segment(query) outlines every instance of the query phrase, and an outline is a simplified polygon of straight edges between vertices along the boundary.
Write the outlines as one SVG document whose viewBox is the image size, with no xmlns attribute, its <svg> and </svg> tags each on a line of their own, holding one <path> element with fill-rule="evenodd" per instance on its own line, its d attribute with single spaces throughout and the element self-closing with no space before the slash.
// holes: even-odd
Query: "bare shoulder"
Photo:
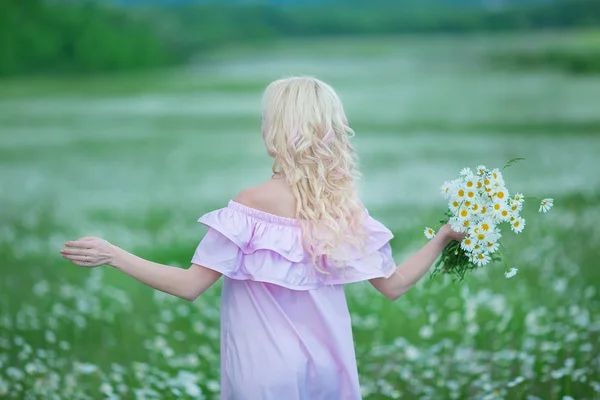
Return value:
<svg viewBox="0 0 600 400">
<path fill-rule="evenodd" d="M 259 185 L 247 188 L 241 191 L 233 200 L 248 207 L 269 213 L 289 218 L 294 218 L 295 212 L 295 200 L 290 188 L 283 179 L 271 179 Z"/>
</svg>

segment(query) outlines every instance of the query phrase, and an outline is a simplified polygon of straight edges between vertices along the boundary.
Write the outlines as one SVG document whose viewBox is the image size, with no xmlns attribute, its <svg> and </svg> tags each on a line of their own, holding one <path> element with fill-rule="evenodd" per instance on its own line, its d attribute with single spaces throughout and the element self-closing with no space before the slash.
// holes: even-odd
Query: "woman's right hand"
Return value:
<svg viewBox="0 0 600 400">
<path fill-rule="evenodd" d="M 95 267 L 106 264 L 110 264 L 113 262 L 115 255 L 115 247 L 105 240 L 97 237 L 86 237 L 73 241 L 69 241 L 65 243 L 66 247 L 61 250 L 61 255 L 66 259 L 70 260 L 74 264 L 83 267 Z"/>
</svg>

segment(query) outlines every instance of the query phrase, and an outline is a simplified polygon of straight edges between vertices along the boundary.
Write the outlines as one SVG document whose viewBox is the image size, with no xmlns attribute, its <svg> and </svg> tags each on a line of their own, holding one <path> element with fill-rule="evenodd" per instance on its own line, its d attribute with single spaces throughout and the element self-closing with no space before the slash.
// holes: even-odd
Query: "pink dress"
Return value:
<svg viewBox="0 0 600 400">
<path fill-rule="evenodd" d="M 198 220 L 210 228 L 196 249 L 192 262 L 220 272 L 224 275 L 221 303 L 221 399 L 232 400 L 356 400 L 361 398 L 351 325 L 343 284 L 389 276 L 396 270 L 389 241 L 393 237 L 390 231 L 366 213 L 365 228 L 369 240 L 363 251 L 351 254 L 344 270 L 327 268 L 332 273 L 324 274 L 317 271 L 302 247 L 300 227 L 296 220 L 266 213 L 230 200 L 227 207 L 206 214 Z"/>
</svg>

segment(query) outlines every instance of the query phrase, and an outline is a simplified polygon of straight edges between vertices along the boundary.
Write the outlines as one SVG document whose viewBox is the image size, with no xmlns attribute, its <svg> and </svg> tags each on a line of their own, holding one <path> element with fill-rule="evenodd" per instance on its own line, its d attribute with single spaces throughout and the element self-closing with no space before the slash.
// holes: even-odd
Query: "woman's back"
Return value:
<svg viewBox="0 0 600 400">
<path fill-rule="evenodd" d="M 297 220 L 286 216 L 294 213 L 293 196 L 286 189 L 284 180 L 273 179 L 261 185 L 243 192 L 224 208 L 206 214 L 198 220 L 210 228 L 196 251 L 191 262 L 216 270 L 224 275 L 221 306 L 221 348 L 222 398 L 227 399 L 279 399 L 304 400 L 361 399 L 354 350 L 350 318 L 342 284 L 380 277 L 388 277 L 396 270 L 389 244 L 391 233 L 382 225 L 367 215 L 363 221 L 369 238 L 363 250 L 349 254 L 345 267 L 335 266 L 325 260 L 323 273 L 315 269 L 312 258 L 303 247 L 301 228 Z"/>
</svg>

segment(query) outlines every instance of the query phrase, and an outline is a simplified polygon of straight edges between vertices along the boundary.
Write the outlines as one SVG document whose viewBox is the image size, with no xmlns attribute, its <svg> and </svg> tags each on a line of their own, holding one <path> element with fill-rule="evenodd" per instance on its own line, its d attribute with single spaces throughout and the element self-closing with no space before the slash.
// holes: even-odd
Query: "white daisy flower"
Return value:
<svg viewBox="0 0 600 400">
<path fill-rule="evenodd" d="M 522 205 L 522 204 L 524 201 L 524 197 L 522 193 L 516 193 L 512 199 L 513 201 L 518 203 Z"/>
<path fill-rule="evenodd" d="M 489 263 L 491 260 L 490 256 L 486 253 L 483 252 L 479 253 L 478 253 L 476 257 L 475 264 L 478 266 L 483 266 Z"/>
<path fill-rule="evenodd" d="M 507 279 L 512 277 L 516 275 L 518 271 L 519 270 L 515 268 L 511 268 L 510 270 L 505 272 L 505 276 Z"/>
<path fill-rule="evenodd" d="M 453 186 L 453 183 L 449 181 L 446 181 L 440 188 L 440 193 L 445 199 L 449 199 L 451 195 Z"/>
<path fill-rule="evenodd" d="M 482 253 L 484 250 L 483 246 L 482 246 L 478 243 L 476 243 L 471 251 L 472 253 L 477 255 L 478 254 Z"/>
<path fill-rule="evenodd" d="M 485 205 L 482 205 L 479 210 L 479 216 L 482 218 L 487 218 L 491 215 L 489 209 L 489 207 Z"/>
<path fill-rule="evenodd" d="M 466 176 L 473 175 L 473 174 L 470 168 L 466 167 L 462 169 L 461 168 L 460 175 L 462 176 Z"/>
<path fill-rule="evenodd" d="M 465 232 L 465 231 L 462 225 L 462 221 L 455 216 L 451 218 L 450 217 L 449 223 L 453 231 L 461 233 Z"/>
<path fill-rule="evenodd" d="M 476 215 L 478 214 L 482 205 L 481 205 L 480 201 L 476 200 L 472 202 L 471 201 L 470 207 L 471 211 Z"/>
<path fill-rule="evenodd" d="M 519 202 L 513 199 L 511 199 L 508 204 L 510 212 L 513 216 L 518 216 L 523 207 L 523 201 Z"/>
<path fill-rule="evenodd" d="M 464 187 L 468 190 L 477 190 L 477 183 L 478 179 L 474 176 L 472 175 L 468 175 L 470 176 L 465 177 L 464 184 L 463 182 Z"/>
<path fill-rule="evenodd" d="M 477 224 L 477 231 L 481 231 L 487 234 L 490 234 L 495 231 L 496 225 L 489 219 L 485 219 L 483 220 Z"/>
<path fill-rule="evenodd" d="M 457 217 L 462 220 L 468 220 L 471 215 L 472 214 L 468 206 L 461 206 L 457 213 Z"/>
<path fill-rule="evenodd" d="M 433 239 L 435 236 L 435 232 L 432 228 L 426 227 L 424 230 L 424 234 L 427 239 Z"/>
<path fill-rule="evenodd" d="M 465 189 L 462 185 L 456 185 L 451 193 L 451 197 L 453 200 L 457 200 L 460 202 L 464 201 L 466 197 L 466 193 L 467 193 Z"/>
<path fill-rule="evenodd" d="M 509 198 L 509 194 L 508 190 L 504 187 L 500 186 L 495 188 L 493 195 L 498 201 L 505 203 L 507 202 Z"/>
<path fill-rule="evenodd" d="M 479 165 L 477 168 L 477 174 L 479 175 L 483 175 L 488 171 L 486 167 L 483 165 Z"/>
<path fill-rule="evenodd" d="M 485 243 L 485 251 L 491 254 L 491 253 L 495 253 L 498 249 L 499 247 L 499 243 L 496 241 L 489 241 Z"/>
<path fill-rule="evenodd" d="M 503 221 L 504 215 L 507 214 L 502 211 L 507 210 L 507 206 L 503 203 L 498 201 L 495 201 L 491 206 L 491 216 L 497 221 Z M 507 216 L 510 217 L 510 215 Z"/>
<path fill-rule="evenodd" d="M 461 242 L 460 246 L 463 250 L 467 252 L 471 252 L 473 249 L 475 245 L 475 241 L 469 236 L 466 236 Z"/>
<path fill-rule="evenodd" d="M 469 262 L 474 263 L 476 262 L 477 254 L 473 253 L 466 253 L 467 256 L 469 260 Z"/>
<path fill-rule="evenodd" d="M 500 186 L 504 186 L 504 180 L 501 171 L 497 168 L 496 168 L 491 171 L 490 175 L 494 183 Z"/>
<path fill-rule="evenodd" d="M 512 231 L 516 233 L 520 233 L 524 228 L 526 222 L 524 218 L 520 217 L 515 217 L 511 222 L 511 227 Z"/>
<path fill-rule="evenodd" d="M 453 214 L 456 214 L 461 204 L 462 203 L 457 200 L 451 200 L 448 205 L 449 208 Z"/>
<path fill-rule="evenodd" d="M 553 199 L 551 198 L 547 198 L 542 200 L 540 205 L 539 212 L 543 212 L 545 213 L 551 209 L 553 205 Z"/>
</svg>

